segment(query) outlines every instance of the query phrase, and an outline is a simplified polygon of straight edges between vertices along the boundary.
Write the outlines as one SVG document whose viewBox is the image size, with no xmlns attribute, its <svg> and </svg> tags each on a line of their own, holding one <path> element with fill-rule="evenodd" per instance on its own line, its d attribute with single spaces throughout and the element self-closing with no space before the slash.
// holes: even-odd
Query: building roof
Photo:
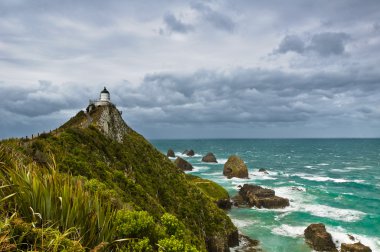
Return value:
<svg viewBox="0 0 380 252">
<path fill-rule="evenodd" d="M 101 93 L 108 93 L 109 95 L 109 92 L 106 88 L 105 86 L 102 92 L 101 90 Z"/>
</svg>

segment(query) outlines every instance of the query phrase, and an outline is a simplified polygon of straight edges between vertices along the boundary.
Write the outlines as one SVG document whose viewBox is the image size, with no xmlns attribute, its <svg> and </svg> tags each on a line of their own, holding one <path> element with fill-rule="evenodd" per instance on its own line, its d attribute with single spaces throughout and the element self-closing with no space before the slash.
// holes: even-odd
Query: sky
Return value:
<svg viewBox="0 0 380 252">
<path fill-rule="evenodd" d="M 200 1 L 138 0 L 121 1 L 87 0 L 0 0 L 0 138 L 19 137 L 55 129 L 88 105 L 89 99 L 96 99 L 105 85 L 110 92 L 112 101 L 120 109 L 127 124 L 148 138 L 291 138 L 380 137 L 380 0 L 293 0 L 247 1 L 238 0 L 222 1 L 204 0 Z"/>
</svg>

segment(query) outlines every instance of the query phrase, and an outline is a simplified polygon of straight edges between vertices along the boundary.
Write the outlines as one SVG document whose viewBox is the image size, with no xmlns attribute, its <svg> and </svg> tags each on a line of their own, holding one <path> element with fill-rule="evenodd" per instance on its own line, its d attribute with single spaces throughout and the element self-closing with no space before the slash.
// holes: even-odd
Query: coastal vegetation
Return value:
<svg viewBox="0 0 380 252">
<path fill-rule="evenodd" d="M 1 186 L 0 219 L 0 246 L 1 250 L 58 251 L 203 251 L 209 250 L 220 251 L 228 246 L 228 239 L 231 234 L 236 234 L 237 230 L 223 210 L 217 207 L 214 200 L 220 196 L 226 197 L 224 189 L 209 181 L 191 177 L 185 174 L 141 136 L 125 125 L 122 132 L 122 142 L 115 139 L 100 126 L 104 122 L 98 122 L 105 116 L 111 116 L 115 124 L 120 124 L 122 119 L 113 107 L 97 107 L 91 114 L 92 119 L 90 124 L 85 113 L 81 112 L 57 130 L 47 134 L 42 134 L 37 138 L 26 140 L 19 139 L 5 140 L 0 143 L 1 152 L 0 161 L 1 170 L 0 179 Z"/>
</svg>

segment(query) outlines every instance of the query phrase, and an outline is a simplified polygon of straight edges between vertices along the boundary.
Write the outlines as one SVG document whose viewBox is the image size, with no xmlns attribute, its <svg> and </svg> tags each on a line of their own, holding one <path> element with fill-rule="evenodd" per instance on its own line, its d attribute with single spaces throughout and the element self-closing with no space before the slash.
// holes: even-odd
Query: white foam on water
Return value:
<svg viewBox="0 0 380 252">
<path fill-rule="evenodd" d="M 203 173 L 203 175 L 208 175 L 212 176 L 216 175 L 220 175 L 223 173 L 219 172 L 212 172 L 210 173 Z"/>
<path fill-rule="evenodd" d="M 349 170 L 341 169 L 330 169 L 330 171 L 335 172 L 344 173 L 351 172 Z"/>
<path fill-rule="evenodd" d="M 320 163 L 316 165 L 321 166 L 327 166 L 331 164 L 326 163 Z"/>
<path fill-rule="evenodd" d="M 226 163 L 228 159 L 224 158 L 219 158 L 221 159 L 218 158 L 217 160 L 218 164 L 225 164 Z"/>
<path fill-rule="evenodd" d="M 306 167 L 304 168 L 313 169 L 314 167 L 315 166 L 307 165 L 303 167 Z"/>
<path fill-rule="evenodd" d="M 352 170 L 365 170 L 369 167 L 362 166 L 364 167 L 346 167 L 343 169 L 351 171 Z"/>
<path fill-rule="evenodd" d="M 303 179 L 309 180 L 312 181 L 322 182 L 331 181 L 337 183 L 348 183 L 352 182 L 362 184 L 366 182 L 363 180 L 350 180 L 339 178 L 334 178 L 322 176 L 315 176 L 307 174 L 294 174 L 294 176 L 297 176 Z"/>
<path fill-rule="evenodd" d="M 191 171 L 187 171 L 188 173 L 197 172 L 208 170 L 210 169 L 209 167 L 205 166 L 193 166 L 193 169 Z"/>
<path fill-rule="evenodd" d="M 185 158 L 189 158 L 202 157 L 202 155 L 195 153 L 195 155 L 193 156 L 189 156 L 185 154 L 183 154 L 180 152 L 175 152 L 175 156 L 178 157 Z"/>
<path fill-rule="evenodd" d="M 355 222 L 361 220 L 366 214 L 363 212 L 357 210 L 349 209 L 342 209 L 329 206 L 325 205 L 313 204 L 307 204 L 299 206 L 299 210 L 301 211 L 310 213 L 312 215 L 341 221 L 348 222 Z"/>
<path fill-rule="evenodd" d="M 336 220 L 347 222 L 355 222 L 361 220 L 366 214 L 360 211 L 351 209 L 345 209 L 337 208 L 325 205 L 317 204 L 313 203 L 315 199 L 314 197 L 306 194 L 306 188 L 299 186 L 295 187 L 283 187 L 273 188 L 277 196 L 288 198 L 290 202 L 290 206 L 286 207 L 282 209 L 258 209 L 254 207 L 253 209 L 257 209 L 259 211 L 291 212 L 305 212 L 315 216 Z"/>
<path fill-rule="evenodd" d="M 233 223 L 236 227 L 241 228 L 247 227 L 255 224 L 259 222 L 258 221 L 246 219 L 242 220 L 243 219 L 232 219 L 231 217 L 231 219 Z"/>
<path fill-rule="evenodd" d="M 338 249 L 340 248 L 342 243 L 348 243 L 350 244 L 360 242 L 365 245 L 371 248 L 372 251 L 380 251 L 380 238 L 378 237 L 370 237 L 363 235 L 355 234 L 347 232 L 344 228 L 340 227 L 326 227 L 327 231 L 332 235 L 332 238 Z M 348 235 L 349 233 L 353 238 L 354 236 L 354 241 L 353 239 L 352 241 Z"/>
<path fill-rule="evenodd" d="M 305 228 L 304 226 L 291 226 L 286 224 L 282 224 L 281 226 L 276 227 L 271 230 L 272 233 L 277 235 L 291 237 L 295 238 L 299 237 L 303 237 Z"/>
</svg>

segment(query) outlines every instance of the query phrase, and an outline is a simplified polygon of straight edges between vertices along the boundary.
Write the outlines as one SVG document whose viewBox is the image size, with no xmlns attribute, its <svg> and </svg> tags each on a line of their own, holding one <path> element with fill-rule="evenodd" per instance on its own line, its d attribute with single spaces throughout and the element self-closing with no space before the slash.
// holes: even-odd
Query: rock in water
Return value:
<svg viewBox="0 0 380 252">
<path fill-rule="evenodd" d="M 243 160 L 239 157 L 235 155 L 231 155 L 233 156 L 230 156 L 224 166 L 223 175 L 227 176 L 227 178 L 237 177 L 240 178 L 248 178 L 248 169 Z"/>
<path fill-rule="evenodd" d="M 239 192 L 239 194 L 246 203 L 250 206 L 254 206 L 258 208 L 270 208 L 268 209 L 283 208 L 289 205 L 289 201 L 288 199 L 277 196 L 275 196 L 275 191 L 271 189 L 262 188 L 261 186 L 246 184 L 244 184 L 241 188 Z"/>
<path fill-rule="evenodd" d="M 259 172 L 261 172 L 265 174 L 269 174 L 266 169 L 262 168 L 261 169 L 260 167 Z"/>
<path fill-rule="evenodd" d="M 192 150 L 187 150 L 187 149 L 183 152 L 181 153 L 184 154 L 188 156 L 194 156 L 195 154 L 194 150 L 190 149 Z"/>
<path fill-rule="evenodd" d="M 341 252 L 372 252 L 372 251 L 369 247 L 364 245 L 359 242 L 354 244 L 350 244 L 342 243 L 341 246 Z"/>
<path fill-rule="evenodd" d="M 174 162 L 177 167 L 185 171 L 191 171 L 193 168 L 191 164 L 185 160 L 179 157 L 177 157 L 177 158 Z"/>
<path fill-rule="evenodd" d="M 332 237 L 330 233 L 327 232 L 325 227 L 323 223 L 319 223 L 315 224 L 311 224 L 304 230 L 304 234 L 306 241 L 311 247 L 313 249 L 317 251 L 331 251 L 337 252 L 337 250 L 333 241 L 332 242 Z"/>
<path fill-rule="evenodd" d="M 171 149 L 169 149 L 167 153 L 167 157 L 175 157 L 175 154 L 173 150 Z"/>
<path fill-rule="evenodd" d="M 202 162 L 204 162 L 217 163 L 217 161 L 215 155 L 212 153 L 211 152 L 207 153 L 203 158 L 202 156 Z"/>
</svg>

